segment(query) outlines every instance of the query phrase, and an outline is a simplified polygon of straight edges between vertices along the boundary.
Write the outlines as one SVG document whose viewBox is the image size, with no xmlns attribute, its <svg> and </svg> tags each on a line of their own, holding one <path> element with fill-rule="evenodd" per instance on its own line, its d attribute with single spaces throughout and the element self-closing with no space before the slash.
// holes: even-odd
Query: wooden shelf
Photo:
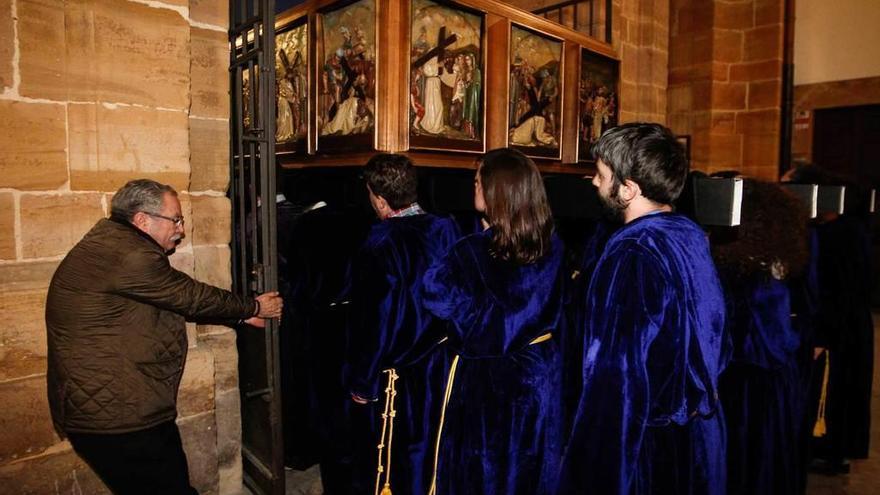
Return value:
<svg viewBox="0 0 880 495">
<path fill-rule="evenodd" d="M 334 155 L 311 155 L 279 154 L 276 159 L 279 166 L 286 169 L 299 169 L 313 167 L 341 167 L 362 166 L 378 152 L 362 152 Z M 411 150 L 399 153 L 409 157 L 416 166 L 467 169 L 476 169 L 476 161 L 480 155 L 449 152 Z M 591 164 L 562 164 L 557 161 L 537 159 L 535 161 L 541 171 L 545 173 L 551 173 L 593 175 L 595 171 L 595 166 Z"/>
</svg>

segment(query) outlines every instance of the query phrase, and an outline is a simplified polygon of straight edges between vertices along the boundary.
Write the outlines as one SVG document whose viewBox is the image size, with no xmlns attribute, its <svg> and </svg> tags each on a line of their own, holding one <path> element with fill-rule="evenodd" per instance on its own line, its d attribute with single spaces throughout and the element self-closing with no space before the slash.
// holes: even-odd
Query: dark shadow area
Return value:
<svg viewBox="0 0 880 495">
<path fill-rule="evenodd" d="M 340 373 L 343 367 L 343 351 L 346 347 L 349 312 L 350 266 L 376 217 L 370 205 L 360 166 L 278 169 L 278 190 L 285 198 L 278 198 L 278 232 L 279 288 L 286 301 L 279 336 L 285 457 L 285 465 L 309 479 L 302 484 L 313 485 L 318 472 L 312 466 L 320 462 L 320 477 L 327 481 L 349 479 L 352 467 L 347 446 L 353 434 L 346 418 L 346 391 L 341 387 Z M 545 184 L 559 235 L 566 244 L 568 264 L 576 266 L 599 212 L 598 198 L 594 187 L 579 175 L 545 175 Z M 419 167 L 419 204 L 428 212 L 452 217 L 465 235 L 481 230 L 480 216 L 473 208 L 474 170 Z M 336 493 L 344 493 L 344 487 L 328 487 L 323 488 Z"/>
</svg>

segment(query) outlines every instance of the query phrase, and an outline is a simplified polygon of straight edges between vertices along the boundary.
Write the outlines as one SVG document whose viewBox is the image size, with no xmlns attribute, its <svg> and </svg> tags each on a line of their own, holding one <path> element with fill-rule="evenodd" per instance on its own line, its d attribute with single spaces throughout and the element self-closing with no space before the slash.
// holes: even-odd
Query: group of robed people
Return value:
<svg viewBox="0 0 880 495">
<path fill-rule="evenodd" d="M 850 443 L 861 434 L 850 420 L 856 414 L 846 386 L 853 373 L 862 374 L 868 362 L 847 363 L 853 344 L 823 340 L 847 340 L 857 321 L 842 322 L 826 299 L 855 306 L 829 278 L 845 275 L 822 267 L 823 229 L 834 229 L 835 218 L 810 229 L 800 204 L 774 184 L 747 181 L 740 228 L 706 230 L 674 207 L 689 180 L 686 153 L 667 128 L 654 124 L 627 124 L 606 131 L 592 150 L 598 167 L 592 181 L 606 214 L 573 253 L 558 236 L 540 172 L 531 159 L 513 149 L 490 150 L 477 161 L 473 200 L 477 221 L 426 213 L 418 203 L 416 170 L 406 156 L 376 154 L 361 171 L 373 210 L 380 221 L 370 226 L 322 202 L 304 204 L 278 203 L 281 288 L 287 302 L 281 335 L 286 463 L 300 469 L 319 462 L 325 493 L 472 494 L 646 494 L 803 493 L 813 427 L 820 421 L 837 443 L 848 446 L 827 456 L 840 459 L 867 455 Z M 852 264 L 846 275 L 857 278 L 856 257 L 834 253 L 835 262 Z M 836 234 L 824 237 L 846 251 L 851 238 Z M 824 355 L 846 363 L 824 375 Z"/>
</svg>

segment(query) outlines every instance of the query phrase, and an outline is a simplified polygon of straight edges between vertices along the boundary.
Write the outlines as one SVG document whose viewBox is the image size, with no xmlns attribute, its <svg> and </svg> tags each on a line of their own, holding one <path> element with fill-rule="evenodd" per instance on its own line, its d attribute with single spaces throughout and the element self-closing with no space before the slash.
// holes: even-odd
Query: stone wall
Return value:
<svg viewBox="0 0 880 495">
<path fill-rule="evenodd" d="M 772 180 L 778 177 L 783 35 L 783 0 L 671 0 L 668 118 L 670 127 L 678 134 L 691 136 L 692 168 L 707 172 L 735 169 L 749 176 Z"/>
<path fill-rule="evenodd" d="M 670 0 L 613 0 L 612 42 L 621 58 L 620 87 L 620 122 L 644 121 L 667 124 L 667 96 L 669 49 L 669 26 Z"/>
<path fill-rule="evenodd" d="M 224 194 L 228 186 L 228 54 L 226 36 L 228 8 L 225 0 L 0 0 L 0 146 L 4 151 L 0 156 L 0 312 L 6 321 L 0 328 L 0 490 L 9 493 L 101 493 L 107 490 L 52 429 L 45 392 L 46 342 L 43 314 L 48 281 L 61 258 L 98 219 L 108 214 L 110 194 L 130 178 L 149 177 L 173 185 L 181 194 L 187 237 L 171 260 L 176 267 L 204 281 L 226 287 L 230 286 L 230 205 Z M 240 430 L 235 337 L 229 328 L 192 326 L 188 329 L 191 347 L 180 394 L 179 421 L 189 459 L 192 482 L 201 493 L 236 493 L 241 489 Z"/>
</svg>

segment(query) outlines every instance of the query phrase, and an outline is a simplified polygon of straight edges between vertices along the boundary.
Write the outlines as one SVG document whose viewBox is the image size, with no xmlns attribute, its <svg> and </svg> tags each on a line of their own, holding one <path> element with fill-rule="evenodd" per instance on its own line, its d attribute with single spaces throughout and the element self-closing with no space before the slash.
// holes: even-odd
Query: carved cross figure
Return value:
<svg viewBox="0 0 880 495">
<path fill-rule="evenodd" d="M 293 68 L 299 65 L 300 61 L 300 54 L 298 51 L 292 65 L 287 55 L 284 50 L 279 50 L 279 54 L 284 71 L 284 75 L 286 76 L 290 74 Z"/>
<path fill-rule="evenodd" d="M 457 41 L 457 35 L 454 33 L 447 37 L 446 34 L 446 27 L 444 26 L 439 29 L 437 46 L 426 52 L 412 63 L 412 68 L 416 69 L 420 68 L 435 56 L 440 62 L 444 58 L 445 52 L 445 48 Z M 442 64 L 440 69 L 442 72 Z"/>
<path fill-rule="evenodd" d="M 357 73 L 350 65 L 346 57 L 340 57 L 340 64 L 346 76 L 346 81 L 340 93 L 342 101 L 347 98 L 348 94 L 358 77 Z M 338 110 L 338 104 L 342 102 L 334 102 L 328 113 L 330 119 L 333 119 Z M 366 97 L 362 87 L 356 85 L 355 90 L 358 98 L 362 99 Z"/>
<path fill-rule="evenodd" d="M 546 107 L 550 104 L 551 100 L 548 98 L 539 98 L 537 88 L 540 88 L 543 78 L 537 80 L 535 85 L 527 90 L 527 94 L 529 99 L 529 103 L 530 109 L 520 117 L 519 121 L 516 124 L 517 127 L 521 125 L 531 117 L 541 115 Z"/>
</svg>

